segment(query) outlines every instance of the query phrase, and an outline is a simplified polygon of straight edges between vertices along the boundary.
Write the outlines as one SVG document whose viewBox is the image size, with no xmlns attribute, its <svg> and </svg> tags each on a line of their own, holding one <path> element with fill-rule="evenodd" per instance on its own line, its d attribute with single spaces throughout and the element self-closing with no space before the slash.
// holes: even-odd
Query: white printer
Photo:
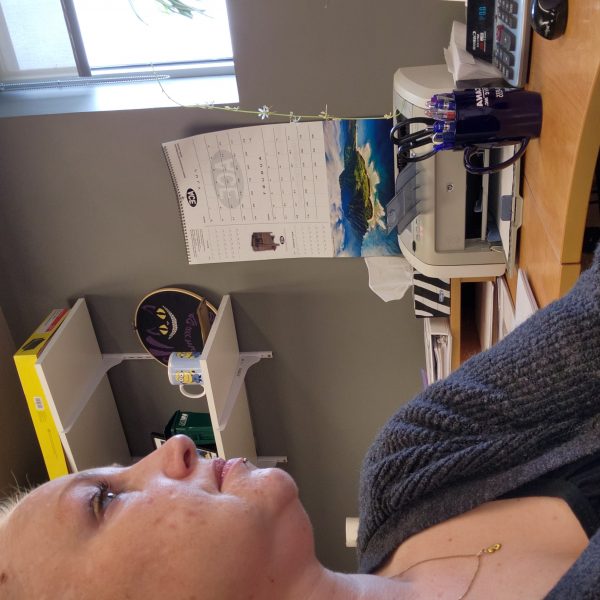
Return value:
<svg viewBox="0 0 600 600">
<path fill-rule="evenodd" d="M 396 176 L 407 167 L 414 170 L 414 202 L 409 206 L 403 206 L 399 211 L 407 211 L 398 227 L 399 245 L 404 256 L 417 271 L 429 277 L 448 278 L 500 276 L 505 272 L 508 263 L 514 265 L 514 255 L 522 201 L 515 191 L 515 181 L 519 182 L 519 164 L 492 175 L 472 175 L 464 169 L 462 151 L 440 151 L 432 157 L 417 163 L 401 163 L 401 159 L 396 159 Z M 433 94 L 454 90 L 454 81 L 445 64 L 432 66 L 400 68 L 394 75 L 393 103 L 396 123 L 408 118 L 425 116 L 426 103 Z M 409 125 L 409 133 L 417 131 L 419 126 Z M 487 150 L 482 165 L 491 159 Z M 494 149 L 493 153 L 503 153 L 505 149 Z M 507 150 L 510 156 L 514 148 L 508 145 Z"/>
</svg>

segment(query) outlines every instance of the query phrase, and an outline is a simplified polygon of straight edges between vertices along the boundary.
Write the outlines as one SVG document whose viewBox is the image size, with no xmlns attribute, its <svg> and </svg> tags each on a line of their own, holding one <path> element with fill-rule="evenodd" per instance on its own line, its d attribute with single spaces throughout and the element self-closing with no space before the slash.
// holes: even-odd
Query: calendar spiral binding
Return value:
<svg viewBox="0 0 600 600">
<path fill-rule="evenodd" d="M 186 251 L 188 260 L 188 264 L 192 264 L 192 260 L 189 241 L 184 209 L 183 202 L 184 197 L 181 193 L 177 179 L 169 153 L 169 149 L 163 144 L 163 153 L 165 157 L 170 174 L 173 185 L 177 198 L 181 220 Z"/>
</svg>

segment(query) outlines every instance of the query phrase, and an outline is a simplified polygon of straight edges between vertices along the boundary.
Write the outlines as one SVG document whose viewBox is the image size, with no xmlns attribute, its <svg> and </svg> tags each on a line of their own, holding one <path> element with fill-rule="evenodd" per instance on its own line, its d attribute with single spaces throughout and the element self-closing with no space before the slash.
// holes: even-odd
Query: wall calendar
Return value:
<svg viewBox="0 0 600 600">
<path fill-rule="evenodd" d="M 189 264 L 287 258 L 393 255 L 400 253 L 396 234 L 386 234 L 385 206 L 394 196 L 393 162 L 394 152 L 389 136 L 392 121 L 359 119 L 251 126 L 198 135 L 162 144 L 178 199 Z"/>
</svg>

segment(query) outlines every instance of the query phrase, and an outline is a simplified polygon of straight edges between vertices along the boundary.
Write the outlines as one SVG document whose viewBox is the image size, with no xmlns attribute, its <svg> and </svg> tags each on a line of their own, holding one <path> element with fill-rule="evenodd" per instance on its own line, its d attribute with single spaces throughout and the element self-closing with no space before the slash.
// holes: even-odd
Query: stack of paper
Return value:
<svg viewBox="0 0 600 600">
<path fill-rule="evenodd" d="M 514 325 L 515 327 L 519 325 L 538 310 L 538 305 L 532 291 L 525 272 L 520 269 L 518 270 Z"/>
<path fill-rule="evenodd" d="M 499 341 L 505 337 L 514 327 L 515 315 L 515 311 L 509 289 L 505 277 L 499 277 L 497 280 L 497 308 L 498 312 L 497 323 L 498 328 L 497 335 L 497 340 Z"/>
<path fill-rule="evenodd" d="M 497 68 L 487 62 L 474 58 L 466 49 L 466 25 L 454 20 L 452 28 L 450 40 L 448 48 L 444 49 L 444 54 L 448 70 L 452 73 L 455 83 L 460 80 L 495 79 L 503 79 L 503 76 Z"/>
<path fill-rule="evenodd" d="M 536 312 L 539 308 L 525 273 L 519 268 L 517 278 L 517 285 L 515 303 L 513 304 L 510 292 L 504 276 L 497 279 L 498 289 L 498 341 Z"/>
</svg>

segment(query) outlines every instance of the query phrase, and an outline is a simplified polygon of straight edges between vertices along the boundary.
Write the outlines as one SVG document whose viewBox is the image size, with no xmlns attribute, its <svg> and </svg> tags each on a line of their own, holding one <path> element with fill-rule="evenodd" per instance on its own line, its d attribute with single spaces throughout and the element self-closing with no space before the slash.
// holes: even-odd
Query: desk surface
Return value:
<svg viewBox="0 0 600 600">
<path fill-rule="evenodd" d="M 580 271 L 581 251 L 594 167 L 600 143 L 600 2 L 596 0 L 572 0 L 569 4 L 568 28 L 561 38 L 549 41 L 533 33 L 530 75 L 527 89 L 541 92 L 543 100 L 543 123 L 540 138 L 531 141 L 524 158 L 523 211 L 518 265 L 526 272 L 539 305 L 544 306 L 566 292 L 576 280 Z M 516 275 L 510 283 L 514 299 Z"/>
</svg>

